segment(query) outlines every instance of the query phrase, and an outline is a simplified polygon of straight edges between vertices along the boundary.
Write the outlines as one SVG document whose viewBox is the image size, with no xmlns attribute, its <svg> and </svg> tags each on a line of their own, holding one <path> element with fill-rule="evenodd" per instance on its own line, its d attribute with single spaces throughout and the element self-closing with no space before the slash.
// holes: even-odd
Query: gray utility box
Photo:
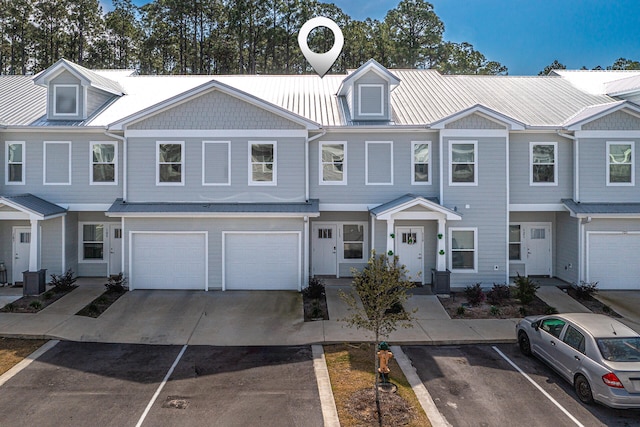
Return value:
<svg viewBox="0 0 640 427">
<path fill-rule="evenodd" d="M 41 269 L 41 270 L 32 272 L 30 271 L 23 271 L 23 296 L 32 295 L 39 295 L 45 292 L 46 288 L 46 269 Z"/>
<path fill-rule="evenodd" d="M 449 270 L 439 271 L 432 269 L 432 293 L 439 295 L 450 295 L 450 276 L 451 272 Z"/>
</svg>

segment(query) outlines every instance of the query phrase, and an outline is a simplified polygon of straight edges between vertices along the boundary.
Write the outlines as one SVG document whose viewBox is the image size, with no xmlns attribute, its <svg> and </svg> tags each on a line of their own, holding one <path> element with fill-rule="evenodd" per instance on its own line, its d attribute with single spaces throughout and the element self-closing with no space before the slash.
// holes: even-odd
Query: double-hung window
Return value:
<svg viewBox="0 0 640 427">
<path fill-rule="evenodd" d="M 449 176 L 451 185 L 478 185 L 477 172 L 477 141 L 452 141 L 450 144 L 449 157 L 450 155 L 450 172 Z"/>
<path fill-rule="evenodd" d="M 117 154 L 117 146 L 115 143 L 107 142 L 91 142 L 90 179 L 91 184 L 102 185 L 117 184 L 116 168 Z"/>
<path fill-rule="evenodd" d="M 333 185 L 346 184 L 346 142 L 322 142 L 320 145 L 320 184 L 329 185 Z"/>
<path fill-rule="evenodd" d="M 364 260 L 364 250 L 365 228 L 364 224 L 343 224 L 343 234 L 342 238 L 343 242 L 343 260 Z"/>
<path fill-rule="evenodd" d="M 276 185 L 277 181 L 277 149 L 276 142 L 249 142 L 249 185 Z"/>
<path fill-rule="evenodd" d="M 521 226 L 518 224 L 511 224 L 509 227 L 509 260 L 515 261 L 517 260 L 521 260 L 521 239 L 522 241 Z"/>
<path fill-rule="evenodd" d="M 430 176 L 431 150 L 431 143 L 427 141 L 414 141 L 412 144 L 412 185 L 427 185 L 431 183 Z"/>
<path fill-rule="evenodd" d="M 634 142 L 615 142 L 609 141 L 606 143 L 607 157 L 607 185 L 634 185 L 635 176 L 634 169 Z"/>
<path fill-rule="evenodd" d="M 156 185 L 184 185 L 184 142 L 157 142 Z"/>
<path fill-rule="evenodd" d="M 81 225 L 80 234 L 81 232 L 81 261 L 100 261 L 104 260 L 104 243 L 105 237 L 104 228 L 105 230 L 104 224 L 98 223 L 85 223 Z"/>
<path fill-rule="evenodd" d="M 16 185 L 25 184 L 25 142 L 19 142 L 7 141 L 6 144 L 5 156 L 6 162 L 6 172 L 5 181 L 7 185 Z"/>
<path fill-rule="evenodd" d="M 530 145 L 531 171 L 531 185 L 557 185 L 557 143 L 538 143 L 532 142 Z"/>
<path fill-rule="evenodd" d="M 473 228 L 450 228 L 449 232 L 450 239 L 449 243 L 451 256 L 450 262 L 452 271 L 463 272 L 477 272 L 477 229 Z"/>
</svg>

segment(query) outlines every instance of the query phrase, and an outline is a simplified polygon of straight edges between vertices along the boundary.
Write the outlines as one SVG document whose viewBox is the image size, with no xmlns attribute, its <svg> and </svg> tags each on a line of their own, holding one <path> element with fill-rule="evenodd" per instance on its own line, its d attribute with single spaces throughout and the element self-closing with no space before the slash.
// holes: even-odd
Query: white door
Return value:
<svg viewBox="0 0 640 427">
<path fill-rule="evenodd" d="M 405 265 L 410 280 L 416 282 L 423 282 L 424 278 L 423 253 L 424 244 L 423 239 L 423 227 L 396 227 L 395 240 L 395 252 L 399 259 L 400 263 Z"/>
<path fill-rule="evenodd" d="M 224 249 L 224 290 L 299 290 L 301 282 L 302 261 L 301 252 L 301 232 L 252 232 L 240 233 L 231 232 L 223 233 Z"/>
<path fill-rule="evenodd" d="M 524 225 L 525 238 L 524 241 L 526 252 L 526 269 L 527 275 L 538 275 L 551 276 L 551 229 L 550 225 Z"/>
<path fill-rule="evenodd" d="M 19 282 L 23 282 L 23 272 L 29 270 L 30 251 L 31 231 L 31 227 L 13 227 L 13 255 L 12 269 L 13 283 Z"/>
<path fill-rule="evenodd" d="M 202 232 L 186 233 L 179 233 L 161 232 L 157 233 L 145 232 L 132 233 L 131 248 L 130 283 L 131 289 L 180 289 L 205 290 L 207 285 L 207 250 L 206 233 Z"/>
<path fill-rule="evenodd" d="M 640 263 L 638 263 L 638 254 L 640 254 L 640 233 L 624 233 L 588 233 L 588 267 L 587 281 L 592 282 L 598 282 L 598 289 L 616 289 L 620 290 L 627 289 L 640 289 Z"/>
<path fill-rule="evenodd" d="M 337 225 L 314 224 L 312 232 L 313 233 L 312 250 L 312 275 L 336 275 L 337 273 Z"/>
<path fill-rule="evenodd" d="M 122 272 L 122 228 L 120 224 L 111 224 L 109 228 L 108 240 L 109 250 L 109 275 L 116 275 Z"/>
</svg>

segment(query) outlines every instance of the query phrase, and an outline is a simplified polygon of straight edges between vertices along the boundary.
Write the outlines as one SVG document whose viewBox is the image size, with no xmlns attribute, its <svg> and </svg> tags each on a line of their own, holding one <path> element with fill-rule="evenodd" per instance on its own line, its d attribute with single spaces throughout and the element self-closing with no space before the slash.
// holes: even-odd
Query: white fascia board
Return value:
<svg viewBox="0 0 640 427">
<path fill-rule="evenodd" d="M 333 126 L 325 127 L 326 133 L 401 133 L 418 132 L 425 133 L 429 132 L 432 133 L 437 132 L 437 130 L 431 130 L 425 125 L 372 125 L 370 126 Z"/>
<path fill-rule="evenodd" d="M 509 204 L 509 212 L 540 212 L 565 211 L 569 210 L 561 203 L 555 204 L 552 203 L 548 204 Z"/>
<path fill-rule="evenodd" d="M 575 213 L 571 212 L 571 216 L 577 218 L 594 218 L 599 219 L 597 218 L 604 219 L 636 219 L 640 218 L 640 213 L 579 213 Z"/>
<path fill-rule="evenodd" d="M 104 126 L 54 126 L 5 126 L 5 130 L 17 133 L 37 133 L 37 132 L 49 134 L 54 133 L 67 133 L 71 132 L 82 133 L 103 133 L 108 129 Z"/>
<path fill-rule="evenodd" d="M 290 218 L 319 217 L 320 213 L 271 213 L 249 212 L 245 213 L 239 212 L 217 213 L 210 213 L 206 212 L 200 213 L 182 213 L 148 212 L 105 212 L 106 217 L 140 218 L 240 218 Z"/>
<path fill-rule="evenodd" d="M 184 138 L 220 138 L 245 137 L 249 138 L 268 137 L 280 137 L 278 138 L 297 137 L 304 138 L 308 136 L 308 131 L 303 129 L 302 130 L 278 129 L 246 129 L 244 130 L 126 130 L 124 135 L 128 138 L 137 137 Z"/>
<path fill-rule="evenodd" d="M 323 203 L 319 203 L 319 211 L 344 212 L 349 212 L 354 211 L 359 212 L 368 211 L 373 208 L 379 206 L 380 204 L 375 205 L 361 204 L 341 204 Z"/>
<path fill-rule="evenodd" d="M 69 211 L 84 212 L 105 212 L 113 205 L 109 203 L 105 204 L 91 204 L 83 203 L 79 204 L 75 203 L 66 204 L 58 203 L 59 206 L 65 208 Z"/>
<path fill-rule="evenodd" d="M 575 137 L 578 138 L 640 138 L 640 130 L 593 130 L 583 131 L 579 130 L 575 132 Z"/>
<path fill-rule="evenodd" d="M 439 131 L 443 137 L 471 137 L 475 138 L 490 137 L 502 137 L 504 138 L 508 137 L 509 131 L 506 129 L 502 130 L 494 129 L 443 129 Z"/>
<path fill-rule="evenodd" d="M 476 105 L 469 108 L 465 109 L 432 123 L 431 127 L 434 129 L 439 129 L 444 130 L 446 125 L 471 115 L 477 114 L 486 119 L 498 124 L 505 126 L 505 130 L 525 130 L 525 124 L 515 119 L 486 107 L 480 105 Z"/>
</svg>

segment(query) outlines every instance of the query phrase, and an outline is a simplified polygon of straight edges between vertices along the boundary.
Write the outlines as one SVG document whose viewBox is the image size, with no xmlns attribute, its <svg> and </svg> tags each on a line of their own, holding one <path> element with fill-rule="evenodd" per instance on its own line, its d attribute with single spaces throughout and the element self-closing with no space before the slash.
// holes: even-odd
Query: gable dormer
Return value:
<svg viewBox="0 0 640 427">
<path fill-rule="evenodd" d="M 126 94 L 121 86 L 116 82 L 78 65 L 64 59 L 60 60 L 34 78 L 34 83 L 47 88 L 47 120 L 54 120 L 77 121 L 84 120 L 114 98 Z"/>
<path fill-rule="evenodd" d="M 345 98 L 351 122 L 388 122 L 392 121 L 391 98 L 391 92 L 401 81 L 375 60 L 371 59 L 345 78 L 341 84 L 337 95 Z"/>
</svg>

